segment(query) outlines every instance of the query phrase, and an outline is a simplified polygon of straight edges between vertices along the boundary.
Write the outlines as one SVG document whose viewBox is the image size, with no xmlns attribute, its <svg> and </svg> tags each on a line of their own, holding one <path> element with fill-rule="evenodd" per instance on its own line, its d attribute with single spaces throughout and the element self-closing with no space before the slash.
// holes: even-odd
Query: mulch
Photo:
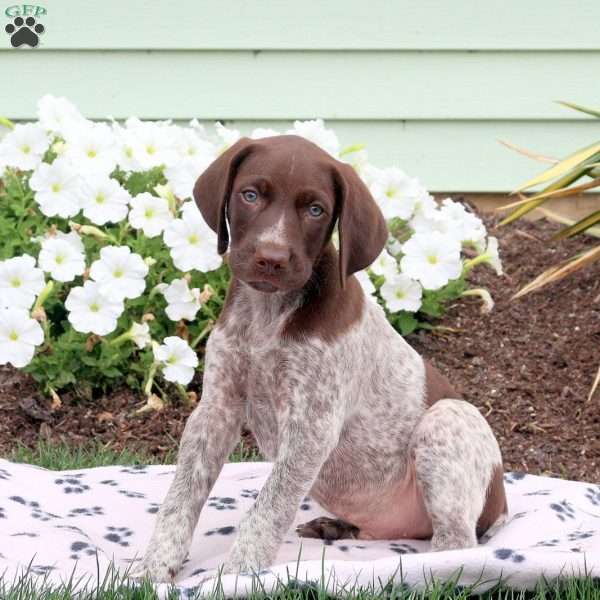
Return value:
<svg viewBox="0 0 600 600">
<path fill-rule="evenodd" d="M 485 287 L 491 292 L 496 304 L 491 314 L 481 314 L 479 299 L 470 298 L 454 303 L 439 324 L 456 332 L 422 330 L 408 337 L 408 341 L 450 378 L 455 387 L 485 415 L 498 437 L 507 470 L 516 470 L 600 483 L 600 392 L 588 403 L 587 397 L 600 362 L 600 262 L 571 277 L 521 299 L 511 301 L 511 295 L 545 268 L 589 246 L 589 237 L 557 243 L 546 242 L 558 226 L 546 221 L 523 222 L 497 229 L 495 217 L 485 216 L 486 224 L 498 238 L 506 275 L 500 279 L 488 267 L 479 267 L 472 276 L 473 287 Z M 101 443 L 117 451 L 125 448 L 161 458 L 175 449 L 191 408 L 175 400 L 161 411 L 137 416 L 133 412 L 143 404 L 143 399 L 127 390 L 118 390 L 105 397 L 86 402 L 67 393 L 62 397 L 63 407 L 54 412 L 48 410 L 49 402 L 37 394 L 35 384 L 26 376 L 9 367 L 0 367 L 0 455 L 9 455 L 18 442 L 33 447 L 41 440 L 79 445 Z M 252 436 L 245 431 L 244 445 L 253 446 Z M 190 387 L 199 393 L 200 382 L 197 378 Z"/>
</svg>

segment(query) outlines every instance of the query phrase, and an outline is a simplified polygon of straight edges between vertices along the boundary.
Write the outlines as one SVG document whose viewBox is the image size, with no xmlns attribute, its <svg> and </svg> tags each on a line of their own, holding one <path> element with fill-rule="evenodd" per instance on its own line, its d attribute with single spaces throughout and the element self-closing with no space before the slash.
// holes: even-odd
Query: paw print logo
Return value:
<svg viewBox="0 0 600 600">
<path fill-rule="evenodd" d="M 63 478 L 59 478 L 55 480 L 55 484 L 60 486 L 64 486 L 63 489 L 64 493 L 68 494 L 75 493 L 79 494 L 89 490 L 90 489 L 88 485 L 81 483 L 80 478 L 84 475 L 80 474 L 74 475 L 68 475 Z"/>
<path fill-rule="evenodd" d="M 26 45 L 32 48 L 37 47 L 39 42 L 39 35 L 44 34 L 45 28 L 41 23 L 37 23 L 35 18 L 30 16 L 25 19 L 19 16 L 14 19 L 12 23 L 7 24 L 5 28 L 6 33 L 11 36 L 10 39 L 11 45 L 15 48 Z"/>
<path fill-rule="evenodd" d="M 133 531 L 126 527 L 120 527 L 108 526 L 107 529 L 108 533 L 103 537 L 109 541 L 118 544 L 121 546 L 125 547 L 129 546 L 129 541 L 126 539 L 133 535 Z"/>
<path fill-rule="evenodd" d="M 218 510 L 236 510 L 236 499 L 229 497 L 222 497 L 210 496 L 209 499 L 208 506 L 215 508 Z"/>
</svg>

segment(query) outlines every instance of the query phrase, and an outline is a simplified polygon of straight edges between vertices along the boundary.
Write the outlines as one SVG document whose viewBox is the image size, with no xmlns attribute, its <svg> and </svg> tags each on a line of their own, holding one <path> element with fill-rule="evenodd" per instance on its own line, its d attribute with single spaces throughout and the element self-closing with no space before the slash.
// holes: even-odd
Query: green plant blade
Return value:
<svg viewBox="0 0 600 600">
<path fill-rule="evenodd" d="M 595 117 L 600 118 L 600 111 L 598 110 L 588 108 L 578 104 L 564 101 L 556 101 L 560 104 L 564 106 L 575 110 Z"/>
<path fill-rule="evenodd" d="M 522 191 L 543 183 L 545 183 L 562 175 L 573 169 L 600 151 L 600 142 L 597 142 L 572 154 L 555 165 L 551 167 L 539 175 L 531 179 L 514 191 L 516 192 Z"/>
<path fill-rule="evenodd" d="M 551 267 L 542 273 L 516 293 L 511 299 L 516 299 L 541 288 L 548 284 L 559 280 L 587 266 L 597 260 L 600 260 L 600 244 L 557 265 Z"/>
<path fill-rule="evenodd" d="M 578 194 L 589 189 L 600 187 L 600 177 L 588 182 L 574 187 L 547 192 L 528 197 L 519 194 L 520 200 L 507 204 L 497 208 L 494 210 L 501 211 L 518 207 L 523 205 L 530 201 L 542 198 L 549 198 L 553 199 L 567 197 Z M 588 165 L 589 169 L 594 165 Z"/>
<path fill-rule="evenodd" d="M 504 219 L 500 223 L 501 226 L 512 222 L 530 212 L 545 202 L 549 199 L 549 192 L 561 190 L 577 180 L 587 173 L 588 166 L 584 164 L 576 167 L 553 183 L 545 188 L 541 193 L 535 196 L 511 213 Z"/>
<path fill-rule="evenodd" d="M 561 230 L 553 236 L 553 239 L 558 240 L 572 237 L 590 228 L 594 225 L 600 222 L 600 210 L 594 212 L 570 226 Z"/>
</svg>

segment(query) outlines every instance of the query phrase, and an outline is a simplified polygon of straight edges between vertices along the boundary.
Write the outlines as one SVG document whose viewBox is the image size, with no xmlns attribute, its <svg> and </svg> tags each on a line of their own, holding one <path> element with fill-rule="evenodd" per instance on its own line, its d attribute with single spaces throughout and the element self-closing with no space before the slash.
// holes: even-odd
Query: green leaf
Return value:
<svg viewBox="0 0 600 600">
<path fill-rule="evenodd" d="M 600 210 L 598 210 L 585 217 L 572 225 L 561 230 L 552 237 L 557 240 L 572 237 L 590 228 L 595 224 L 600 222 Z"/>
<path fill-rule="evenodd" d="M 558 101 L 558 103 L 564 106 L 575 110 L 595 117 L 600 118 L 600 111 L 598 110 L 588 108 L 581 105 L 564 101 Z"/>
<path fill-rule="evenodd" d="M 592 156 L 600 151 L 600 142 L 596 142 L 570 155 L 566 158 L 537 176 L 531 179 L 517 189 L 516 191 L 523 191 L 540 184 L 545 183 L 575 169 Z"/>
</svg>

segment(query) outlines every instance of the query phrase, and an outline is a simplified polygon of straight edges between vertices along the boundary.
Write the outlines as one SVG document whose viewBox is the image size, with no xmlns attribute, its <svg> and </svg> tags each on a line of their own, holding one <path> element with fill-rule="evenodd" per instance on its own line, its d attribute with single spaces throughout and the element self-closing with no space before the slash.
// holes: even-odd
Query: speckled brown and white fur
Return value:
<svg viewBox="0 0 600 600">
<path fill-rule="evenodd" d="M 309 494 L 334 515 L 358 528 L 359 539 L 431 538 L 432 550 L 466 548 L 477 544 L 477 534 L 502 522 L 507 511 L 502 478 L 502 459 L 494 433 L 476 408 L 461 400 L 443 395 L 450 387 L 392 328 L 379 304 L 365 297 L 355 277 L 349 276 L 344 290 L 338 289 L 339 317 L 343 322 L 344 302 L 353 302 L 347 327 L 316 320 L 314 328 L 291 325 L 308 302 L 305 289 L 266 294 L 237 279 L 232 282 L 223 314 L 210 336 L 206 351 L 202 398 L 187 422 L 182 438 L 175 477 L 162 507 L 140 571 L 148 573 L 154 580 L 171 581 L 185 559 L 200 512 L 223 465 L 238 440 L 244 422 L 253 431 L 262 454 L 273 463 L 273 469 L 251 510 L 245 516 L 223 572 L 252 572 L 270 566 L 285 533 L 289 530 L 302 499 Z M 337 254 L 330 243 L 322 254 L 333 265 L 324 277 L 338 277 Z"/>
</svg>

